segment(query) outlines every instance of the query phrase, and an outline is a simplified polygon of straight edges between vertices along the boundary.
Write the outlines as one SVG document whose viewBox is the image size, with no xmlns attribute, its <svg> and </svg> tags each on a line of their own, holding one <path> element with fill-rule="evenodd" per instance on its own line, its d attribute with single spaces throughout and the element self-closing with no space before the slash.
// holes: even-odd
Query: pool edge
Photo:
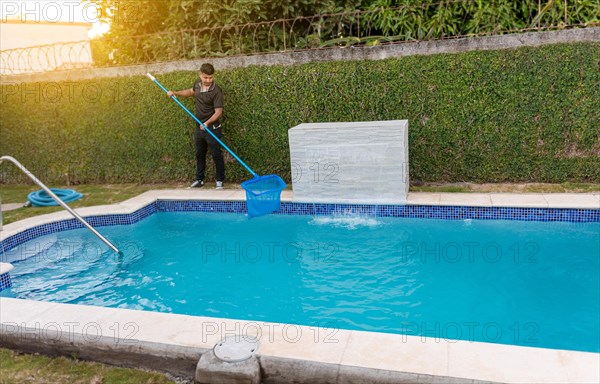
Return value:
<svg viewBox="0 0 600 384">
<path fill-rule="evenodd" d="M 443 383 L 467 379 L 481 382 L 594 383 L 600 380 L 600 353 L 545 349 L 466 341 L 454 341 L 424 337 L 341 330 L 285 324 L 214 318 L 82 305 L 42 302 L 0 297 L 0 345 L 28 351 L 67 355 L 74 353 L 81 357 L 120 365 L 148 367 L 187 376 L 201 354 L 208 351 L 225 336 L 235 334 L 258 335 L 261 343 L 258 354 L 263 374 L 272 378 L 295 377 L 299 380 L 304 369 L 311 367 L 313 374 L 330 376 L 335 372 L 335 381 L 326 380 L 322 382 L 347 382 L 349 376 L 367 378 L 374 383 L 413 381 L 427 378 L 428 383 Z M 315 378 L 307 377 L 307 383 L 316 383 Z"/>
</svg>

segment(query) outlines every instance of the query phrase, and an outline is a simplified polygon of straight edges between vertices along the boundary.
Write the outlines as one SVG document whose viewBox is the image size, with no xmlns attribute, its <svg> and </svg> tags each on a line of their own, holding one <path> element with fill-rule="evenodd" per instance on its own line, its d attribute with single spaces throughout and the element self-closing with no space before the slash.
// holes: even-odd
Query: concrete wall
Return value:
<svg viewBox="0 0 600 384">
<path fill-rule="evenodd" d="M 10 73 L 15 74 L 22 72 L 46 71 L 50 68 L 61 69 L 88 67 L 92 65 L 91 49 L 88 36 L 88 32 L 92 26 L 92 23 L 74 22 L 54 22 L 3 20 L 0 24 L 0 46 L 2 51 L 16 49 L 29 48 L 28 52 L 21 54 L 3 55 L 0 64 L 0 74 Z M 50 47 L 48 45 L 65 43 L 65 45 Z M 64 75 L 65 71 L 57 72 Z"/>
<path fill-rule="evenodd" d="M 409 186 L 408 179 L 408 120 L 381 121 L 301 124 L 288 130 L 291 162 L 292 166 L 292 180 L 294 195 L 293 200 L 297 202 L 307 202 L 373 204 L 406 204 Z"/>
<path fill-rule="evenodd" d="M 0 82 L 14 83 L 23 82 L 54 81 L 72 81 L 76 80 L 109 77 L 121 77 L 139 75 L 144 75 L 148 72 L 155 74 L 166 73 L 177 71 L 197 71 L 201 63 L 208 61 L 212 62 L 217 69 L 225 69 L 258 65 L 291 65 L 314 62 L 350 60 L 379 60 L 389 58 L 416 55 L 427 55 L 445 53 L 456 53 L 468 51 L 505 49 L 563 43 L 588 42 L 600 41 L 600 27 L 589 28 L 492 36 L 388 44 L 369 47 L 363 46 L 340 48 L 332 48 L 292 52 L 261 54 L 246 56 L 236 56 L 221 58 L 206 58 L 193 60 L 141 65 L 91 69 L 82 69 L 10 76 L 2 76 Z"/>
<path fill-rule="evenodd" d="M 68 43 L 88 40 L 88 32 L 92 26 L 92 23 L 76 22 L 52 22 L 9 20 L 0 21 L 0 46 L 2 50 L 24 48 L 42 45 L 61 43 Z"/>
</svg>

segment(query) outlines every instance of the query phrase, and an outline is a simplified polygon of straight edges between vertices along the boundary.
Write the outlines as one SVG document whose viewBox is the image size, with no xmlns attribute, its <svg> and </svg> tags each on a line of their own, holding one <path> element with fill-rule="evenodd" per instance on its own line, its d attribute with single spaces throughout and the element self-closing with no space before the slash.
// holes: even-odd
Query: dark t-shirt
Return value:
<svg viewBox="0 0 600 384">
<path fill-rule="evenodd" d="M 219 86 L 215 83 L 211 86 L 209 90 L 205 92 L 201 92 L 202 87 L 200 79 L 197 79 L 194 84 L 193 87 L 195 103 L 195 115 L 200 121 L 204 122 L 210 118 L 214 113 L 216 108 L 223 108 L 224 104 L 223 98 L 223 93 Z M 221 121 L 216 121 L 213 125 L 219 125 Z"/>
</svg>

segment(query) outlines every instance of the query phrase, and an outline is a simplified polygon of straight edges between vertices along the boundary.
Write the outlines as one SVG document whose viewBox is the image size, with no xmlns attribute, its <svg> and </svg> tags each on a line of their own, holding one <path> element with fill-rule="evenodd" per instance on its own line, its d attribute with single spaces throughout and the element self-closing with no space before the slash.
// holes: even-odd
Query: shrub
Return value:
<svg viewBox="0 0 600 384">
<path fill-rule="evenodd" d="M 600 60 L 600 43 L 581 43 L 503 50 L 407 57 L 374 61 L 354 61 L 315 63 L 290 66 L 256 66 L 217 72 L 217 81 L 226 94 L 224 125 L 226 143 L 259 174 L 274 173 L 289 181 L 291 176 L 287 130 L 299 123 L 409 119 L 410 178 L 424 181 L 447 182 L 467 181 L 476 182 L 600 182 L 600 131 L 597 109 L 600 99 L 598 64 Z M 97 183 L 190 181 L 194 176 L 193 121 L 159 89 L 142 75 L 123 78 L 108 78 L 75 82 L 8 84 L 2 85 L 2 113 L 0 117 L 0 150 L 3 155 L 13 155 L 41 179 L 48 182 Z M 197 73 L 190 71 L 159 75 L 159 79 L 168 89 L 190 88 Z M 229 159 L 227 169 L 229 181 L 242 181 L 251 177 L 243 167 Z M 2 182 L 17 182 L 24 179 L 13 167 L 3 166 Z M 209 160 L 207 177 L 212 178 L 213 166 Z M 181 99 L 192 109 L 192 99 Z"/>
</svg>

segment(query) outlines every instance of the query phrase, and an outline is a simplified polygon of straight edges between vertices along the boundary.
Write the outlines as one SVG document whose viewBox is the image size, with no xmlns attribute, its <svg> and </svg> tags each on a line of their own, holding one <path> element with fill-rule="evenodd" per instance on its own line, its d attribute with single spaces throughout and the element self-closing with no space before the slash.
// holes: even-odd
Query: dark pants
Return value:
<svg viewBox="0 0 600 384">
<path fill-rule="evenodd" d="M 209 148 L 216 167 L 216 181 L 224 181 L 225 177 L 225 168 L 221 145 L 207 132 L 201 130 L 197 123 L 194 133 L 194 139 L 196 154 L 197 169 L 196 178 L 198 180 L 204 180 L 205 176 L 206 160 L 206 155 Z M 220 140 L 222 136 L 222 129 L 220 123 L 215 130 L 214 125 L 209 128 Z"/>
</svg>

